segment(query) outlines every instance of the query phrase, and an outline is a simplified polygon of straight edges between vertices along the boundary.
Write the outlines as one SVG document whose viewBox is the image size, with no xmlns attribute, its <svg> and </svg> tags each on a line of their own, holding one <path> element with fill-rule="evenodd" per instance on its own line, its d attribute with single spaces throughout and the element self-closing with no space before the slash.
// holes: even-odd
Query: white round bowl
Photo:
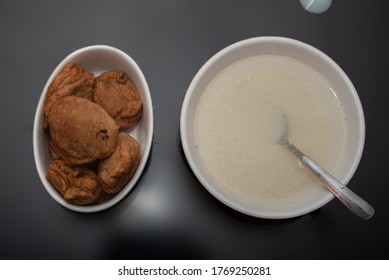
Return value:
<svg viewBox="0 0 389 280">
<path fill-rule="evenodd" d="M 195 175 L 204 187 L 214 196 L 223 203 L 232 208 L 243 213 L 256 217 L 274 219 L 279 219 L 295 217 L 311 212 L 323 206 L 335 197 L 329 192 L 316 192 L 316 196 L 308 201 L 296 203 L 296 208 L 285 210 L 269 210 L 259 207 L 250 207 L 235 197 L 228 194 L 207 176 L 207 172 L 200 162 L 195 147 L 193 131 L 193 124 L 196 108 L 203 91 L 215 76 L 226 67 L 237 61 L 251 56 L 262 55 L 281 55 L 296 59 L 311 66 L 324 76 L 330 83 L 343 105 L 347 120 L 348 139 L 346 144 L 345 159 L 334 175 L 345 184 L 349 182 L 357 168 L 362 155 L 365 137 L 365 126 L 363 110 L 357 92 L 348 77 L 334 61 L 322 52 L 309 45 L 293 39 L 278 37 L 258 37 L 241 41 L 233 44 L 220 51 L 206 62 L 194 77 L 187 91 L 182 107 L 180 122 L 180 130 L 183 149 L 188 162 Z"/>
<path fill-rule="evenodd" d="M 153 133 L 153 110 L 151 97 L 147 82 L 140 68 L 132 58 L 122 51 L 113 47 L 104 45 L 93 45 L 76 50 L 61 61 L 51 74 L 44 87 L 37 106 L 34 122 L 33 135 L 33 148 L 36 167 L 40 178 L 43 184 L 50 196 L 63 206 L 74 211 L 87 213 L 101 211 L 113 206 L 125 197 L 135 185 L 139 178 L 146 164 L 151 149 Z M 43 118 L 43 110 L 46 92 L 51 82 L 69 62 L 74 62 L 79 64 L 87 71 L 91 72 L 97 76 L 104 71 L 113 70 L 122 71 L 126 73 L 136 86 L 139 92 L 143 102 L 143 113 L 140 121 L 129 133 L 139 142 L 141 149 L 141 159 L 138 167 L 134 175 L 125 187 L 117 194 L 106 202 L 100 204 L 87 206 L 80 206 L 74 205 L 66 201 L 62 196 L 50 183 L 46 178 L 46 174 L 49 164 L 52 159 L 48 149 L 48 144 L 49 136 L 42 130 Z"/>
</svg>

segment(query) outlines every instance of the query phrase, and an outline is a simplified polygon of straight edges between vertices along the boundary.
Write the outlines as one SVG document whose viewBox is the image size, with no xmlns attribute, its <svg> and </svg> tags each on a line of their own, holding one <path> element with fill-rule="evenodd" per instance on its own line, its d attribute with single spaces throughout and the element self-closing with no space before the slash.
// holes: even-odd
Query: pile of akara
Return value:
<svg viewBox="0 0 389 280">
<path fill-rule="evenodd" d="M 140 146 L 137 140 L 124 131 L 132 128 L 138 123 L 141 117 L 143 104 L 137 88 L 125 73 L 117 71 L 107 71 L 96 77 L 91 73 L 87 72 L 79 65 L 75 63 L 70 63 L 52 80 L 45 97 L 43 130 L 50 135 L 49 150 L 53 159 L 47 171 L 46 177 L 55 188 L 69 203 L 80 205 L 90 205 L 104 202 L 109 196 L 120 192 L 132 177 L 138 166 L 140 159 Z"/>
</svg>

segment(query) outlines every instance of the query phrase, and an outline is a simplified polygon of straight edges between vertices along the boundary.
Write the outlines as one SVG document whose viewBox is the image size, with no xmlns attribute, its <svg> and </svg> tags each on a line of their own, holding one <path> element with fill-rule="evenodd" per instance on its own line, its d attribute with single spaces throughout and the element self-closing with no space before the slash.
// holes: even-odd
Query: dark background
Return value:
<svg viewBox="0 0 389 280">
<path fill-rule="evenodd" d="M 306 12 L 297 0 L 216 0 L 60 1 L 34 1 L 2 0 L 0 4 L 0 59 L 1 133 L 0 254 L 1 259 L 212 259 L 389 259 L 388 201 L 389 187 L 387 182 L 388 158 L 387 132 L 388 98 L 388 30 L 389 22 L 387 1 L 345 0 L 334 0 L 329 11 L 318 15 Z M 179 131 L 179 119 L 182 102 L 192 78 L 203 64 L 219 50 L 237 41 L 252 37 L 269 35 L 290 37 L 308 43 L 328 54 L 348 75 L 359 93 L 366 117 L 366 140 L 364 153 L 359 168 L 348 186 L 376 207 L 376 214 L 371 220 L 363 221 L 354 216 L 335 199 L 318 211 L 297 218 L 284 220 L 266 220 L 253 218 L 231 210 L 216 200 L 197 181 L 187 164 L 181 146 Z M 92 44 L 107 44 L 118 48 L 132 56 L 142 69 L 148 81 L 153 101 L 155 126 L 153 146 L 148 164 L 136 187 L 119 204 L 101 213 L 89 214 L 76 213 L 63 208 L 49 196 L 39 179 L 33 159 L 32 138 L 33 120 L 38 99 L 49 76 L 58 63 L 72 51 Z"/>
</svg>

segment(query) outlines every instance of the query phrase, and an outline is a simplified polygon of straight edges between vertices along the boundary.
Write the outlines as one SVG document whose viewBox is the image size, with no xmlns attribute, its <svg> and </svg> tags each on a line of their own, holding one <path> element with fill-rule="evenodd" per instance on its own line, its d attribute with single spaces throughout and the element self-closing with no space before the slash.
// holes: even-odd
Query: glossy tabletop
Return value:
<svg viewBox="0 0 389 280">
<path fill-rule="evenodd" d="M 0 2 L 0 99 L 1 132 L 0 259 L 388 259 L 389 188 L 386 179 L 388 151 L 387 145 L 389 41 L 387 27 L 389 23 L 387 1 L 333 0 L 330 9 L 320 15 L 306 12 L 298 0 L 232 0 L 94 1 L 4 1 Z M 348 186 L 374 206 L 376 210 L 374 217 L 366 221 L 357 218 L 335 199 L 315 212 L 297 218 L 281 220 L 268 220 L 250 217 L 228 208 L 213 197 L 197 180 L 188 165 L 180 141 L 179 120 L 182 103 L 187 89 L 192 79 L 201 66 L 218 51 L 235 42 L 256 36 L 281 36 L 296 39 L 312 45 L 330 56 L 347 74 L 357 90 L 365 113 L 366 127 L 365 149 L 358 169 Z M 94 44 L 111 45 L 129 54 L 140 66 L 148 82 L 153 102 L 154 122 L 154 137 L 150 156 L 145 169 L 134 189 L 119 203 L 110 209 L 92 214 L 75 213 L 62 207 L 49 196 L 38 177 L 33 156 L 32 133 L 35 110 L 42 90 L 49 76 L 59 62 L 74 50 Z"/>
</svg>

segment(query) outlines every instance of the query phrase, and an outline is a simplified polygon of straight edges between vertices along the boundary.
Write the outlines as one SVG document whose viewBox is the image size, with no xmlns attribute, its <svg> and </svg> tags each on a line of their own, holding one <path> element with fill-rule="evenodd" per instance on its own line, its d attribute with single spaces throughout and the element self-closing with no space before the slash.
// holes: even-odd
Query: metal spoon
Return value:
<svg viewBox="0 0 389 280">
<path fill-rule="evenodd" d="M 363 219 L 368 219 L 372 217 L 375 211 L 373 207 L 360 197 L 335 178 L 322 168 L 290 142 L 288 136 L 288 123 L 286 117 L 284 113 L 282 113 L 282 117 L 285 123 L 285 128 L 282 135 L 279 139 L 279 143 L 289 149 L 295 156 L 299 158 L 300 162 L 316 176 L 341 202 L 351 210 L 354 214 Z"/>
</svg>

